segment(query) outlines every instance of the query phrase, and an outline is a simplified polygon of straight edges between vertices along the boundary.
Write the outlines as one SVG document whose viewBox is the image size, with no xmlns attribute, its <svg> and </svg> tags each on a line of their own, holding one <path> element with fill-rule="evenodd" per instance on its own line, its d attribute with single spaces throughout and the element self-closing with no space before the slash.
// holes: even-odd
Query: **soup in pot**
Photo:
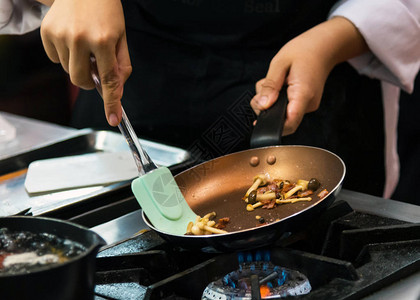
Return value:
<svg viewBox="0 0 420 300">
<path fill-rule="evenodd" d="M 6 228 L 0 228 L 0 275 L 12 275 L 33 272 L 42 267 L 59 264 L 79 255 L 86 251 L 84 246 L 68 239 L 62 238 L 50 233 L 34 233 L 27 231 L 11 231 Z"/>
</svg>

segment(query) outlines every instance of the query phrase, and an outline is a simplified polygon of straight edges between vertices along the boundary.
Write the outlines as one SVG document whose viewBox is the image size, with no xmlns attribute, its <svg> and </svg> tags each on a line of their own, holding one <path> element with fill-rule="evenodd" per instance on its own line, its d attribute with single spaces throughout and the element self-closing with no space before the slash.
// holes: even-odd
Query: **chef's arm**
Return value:
<svg viewBox="0 0 420 300">
<path fill-rule="evenodd" d="M 359 36 L 368 47 L 368 51 L 362 51 L 358 54 L 357 37 L 356 44 L 348 43 L 347 50 L 356 52 L 343 52 L 349 62 L 362 74 L 389 82 L 400 87 L 409 92 L 413 89 L 415 79 L 420 67 L 420 0 L 342 0 L 333 8 L 330 16 L 331 20 L 348 20 L 348 24 L 354 27 Z M 298 45 L 306 40 L 309 49 L 311 41 L 303 38 L 312 32 L 313 41 L 322 41 L 322 31 L 318 31 L 318 26 L 291 41 L 286 48 L 281 49 L 271 63 L 267 77 L 257 83 L 256 88 L 257 93 L 250 103 L 256 112 L 270 107 L 277 97 L 277 92 L 283 84 L 289 85 L 288 92 L 289 102 L 284 131 L 285 135 L 293 133 L 299 125 L 305 113 L 316 110 L 319 106 L 320 97 L 325 81 L 321 75 L 328 75 L 329 71 L 328 63 L 319 65 L 312 54 L 305 58 L 302 54 L 302 50 L 292 48 L 289 44 Z M 337 48 L 335 42 L 331 41 L 328 45 L 333 45 L 332 50 Z M 298 67 L 306 68 L 298 60 L 307 63 L 306 71 Z M 298 54 L 287 53 L 290 49 L 296 50 Z M 321 68 L 314 72 L 313 66 Z M 317 47 L 315 42 L 315 49 L 322 49 L 322 47 Z M 326 22 L 320 26 L 325 26 L 330 23 Z M 314 74 L 319 76 L 310 78 Z M 317 53 L 323 57 L 323 53 Z M 335 32 L 333 27 L 331 33 Z M 291 56 L 294 61 L 290 60 Z"/>
<path fill-rule="evenodd" d="M 127 46 L 124 15 L 121 0 L 55 0 L 43 20 L 41 27 L 41 36 L 46 53 L 53 62 L 61 64 L 65 71 L 69 73 L 72 83 L 84 89 L 94 89 L 94 83 L 91 77 L 91 56 L 95 56 L 98 72 L 101 80 L 105 114 L 109 124 L 116 127 L 121 120 L 122 112 L 121 101 L 124 85 L 130 74 L 132 69 Z"/>
<path fill-rule="evenodd" d="M 287 108 L 283 134 L 288 135 L 296 131 L 305 113 L 315 111 L 319 106 L 325 82 L 331 70 L 337 64 L 367 52 L 368 48 L 361 34 L 348 19 L 341 17 L 335 17 L 314 27 L 293 39 L 280 49 L 271 62 L 266 77 L 256 84 L 256 94 L 250 104 L 256 112 L 266 109 L 274 103 L 282 86 L 287 86 L 287 93 L 289 101 Z"/>
<path fill-rule="evenodd" d="M 363 36 L 369 46 L 370 51 L 349 61 L 349 63 L 361 73 L 372 78 L 377 78 L 398 86 L 408 92 L 413 90 L 414 82 L 420 66 L 420 0 L 345 0 L 338 2 L 331 12 L 330 17 L 341 16 L 351 20 L 352 22 Z"/>
<path fill-rule="evenodd" d="M 23 34 L 41 26 L 41 36 L 46 53 L 53 62 L 61 64 L 65 71 L 69 73 L 72 83 L 84 89 L 93 89 L 94 85 L 90 71 L 91 66 L 90 59 L 91 55 L 95 56 L 99 75 L 101 79 L 105 113 L 109 124 L 115 126 L 119 124 L 122 113 L 120 101 L 123 93 L 123 87 L 130 74 L 132 69 L 127 46 L 124 17 L 121 0 L 41 0 L 37 2 L 33 0 L 0 0 L 0 34 Z"/>
<path fill-rule="evenodd" d="M 94 89 L 94 83 L 91 77 L 91 66 L 90 57 L 95 56 L 99 75 L 101 79 L 105 113 L 109 124 L 113 126 L 118 125 L 121 120 L 122 111 L 120 102 L 123 92 L 124 83 L 128 79 L 132 69 L 127 46 L 124 15 L 121 0 L 55 0 L 43 20 L 41 27 L 41 35 L 45 51 L 51 60 L 62 65 L 65 71 L 69 73 L 72 83 L 84 89 Z"/>
</svg>

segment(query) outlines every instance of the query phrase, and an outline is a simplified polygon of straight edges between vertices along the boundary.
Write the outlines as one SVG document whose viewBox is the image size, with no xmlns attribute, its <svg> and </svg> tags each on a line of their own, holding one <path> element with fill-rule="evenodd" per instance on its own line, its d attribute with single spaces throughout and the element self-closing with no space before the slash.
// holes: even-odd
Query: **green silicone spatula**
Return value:
<svg viewBox="0 0 420 300">
<path fill-rule="evenodd" d="M 131 186 L 134 194 L 138 202 L 152 224 L 158 229 L 164 232 L 176 235 L 182 235 L 186 233 L 188 223 L 196 220 L 196 215 L 188 205 L 169 169 L 165 167 L 157 167 L 146 152 L 142 147 L 122 107 L 122 120 L 118 127 L 127 142 L 132 153 L 139 172 L 139 177 L 133 180 Z M 92 69 L 92 77 L 95 83 L 96 88 L 102 97 L 102 87 L 96 64 L 95 58 L 91 57 Z"/>
</svg>

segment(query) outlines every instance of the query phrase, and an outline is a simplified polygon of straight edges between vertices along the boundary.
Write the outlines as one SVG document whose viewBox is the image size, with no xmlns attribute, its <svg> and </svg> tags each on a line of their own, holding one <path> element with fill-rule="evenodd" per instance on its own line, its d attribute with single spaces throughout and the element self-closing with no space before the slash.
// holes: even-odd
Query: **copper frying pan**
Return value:
<svg viewBox="0 0 420 300">
<path fill-rule="evenodd" d="M 336 155 L 326 150 L 318 148 L 305 146 L 270 146 L 242 151 L 217 158 L 198 165 L 178 174 L 175 178 L 186 200 L 195 213 L 202 216 L 215 210 L 218 218 L 229 217 L 230 221 L 226 229 L 230 233 L 200 236 L 182 235 L 173 235 L 158 231 L 149 221 L 143 213 L 143 218 L 150 228 L 156 231 L 167 240 L 188 248 L 201 248 L 210 247 L 223 251 L 234 251 L 254 248 L 271 244 L 286 232 L 292 232 L 310 222 L 321 213 L 333 202 L 341 187 L 345 173 L 345 166 L 342 160 Z M 261 174 L 266 174 L 273 178 L 287 179 L 295 183 L 299 179 L 308 180 L 315 177 L 321 182 L 321 186 L 313 196 L 313 200 L 309 202 L 299 202 L 291 204 L 282 204 L 273 209 L 266 209 L 258 208 L 251 212 L 246 210 L 246 203 L 241 199 L 252 183 L 254 175 Z M 320 199 L 315 194 L 326 188 L 329 193 L 326 197 Z M 284 98 L 280 97 L 278 102 L 283 114 L 286 102 Z M 263 217 L 268 224 L 262 225 L 257 222 L 256 215 Z M 271 143 L 272 139 L 266 136 L 256 140 Z M 279 139 L 281 135 L 278 130 L 274 134 Z M 265 123 L 260 121 L 261 115 L 257 123 Z M 255 165 L 255 159 L 260 163 Z"/>
</svg>

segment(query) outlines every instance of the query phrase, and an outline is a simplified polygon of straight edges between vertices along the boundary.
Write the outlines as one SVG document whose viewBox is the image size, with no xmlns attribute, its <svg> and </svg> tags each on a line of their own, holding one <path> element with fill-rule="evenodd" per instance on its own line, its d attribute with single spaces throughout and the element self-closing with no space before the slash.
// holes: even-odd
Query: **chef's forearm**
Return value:
<svg viewBox="0 0 420 300">
<path fill-rule="evenodd" d="M 331 68 L 338 64 L 367 52 L 369 49 L 363 37 L 355 26 L 348 19 L 341 17 L 335 17 L 314 27 L 303 34 L 307 38 L 311 38 L 313 41 L 313 47 L 324 61 L 325 59 L 325 64 L 330 66 Z"/>
<path fill-rule="evenodd" d="M 336 45 L 335 54 L 336 62 L 340 63 L 365 53 L 369 51 L 369 48 L 363 36 L 356 27 L 351 21 L 343 17 L 335 17 L 327 22 L 331 23 L 329 28 L 334 31 L 335 37 L 337 41 Z"/>
<path fill-rule="evenodd" d="M 389 82 L 400 87 L 409 92 L 413 90 L 415 79 L 420 67 L 420 1 L 416 0 L 342 0 L 333 8 L 330 17 L 341 16 L 350 20 L 359 30 L 368 44 L 370 51 L 349 61 L 352 66 L 362 74 Z"/>
</svg>

